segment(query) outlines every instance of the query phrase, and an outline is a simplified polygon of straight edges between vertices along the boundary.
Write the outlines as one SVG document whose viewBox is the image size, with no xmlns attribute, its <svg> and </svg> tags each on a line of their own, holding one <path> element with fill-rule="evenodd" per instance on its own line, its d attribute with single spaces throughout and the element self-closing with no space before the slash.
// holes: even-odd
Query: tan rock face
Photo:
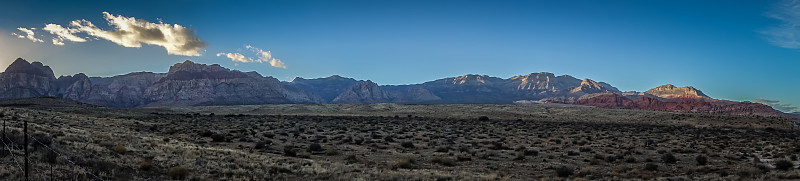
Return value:
<svg viewBox="0 0 800 181">
<path fill-rule="evenodd" d="M 347 89 L 333 100 L 333 103 L 383 103 L 392 101 L 388 92 L 382 90 L 377 84 L 371 81 L 367 80 L 367 81 L 360 82 Z"/>
<path fill-rule="evenodd" d="M 592 80 L 588 79 L 584 79 L 578 87 L 572 89 L 570 92 L 575 93 L 585 93 L 590 94 L 603 92 L 610 91 L 607 89 L 602 85 Z"/>
<path fill-rule="evenodd" d="M 658 97 L 665 98 L 676 98 L 681 97 L 688 98 L 695 97 L 700 98 L 704 97 L 709 98 L 703 92 L 691 86 L 685 87 L 677 87 L 671 84 L 667 84 L 649 90 L 644 93 L 653 95 Z"/>
</svg>

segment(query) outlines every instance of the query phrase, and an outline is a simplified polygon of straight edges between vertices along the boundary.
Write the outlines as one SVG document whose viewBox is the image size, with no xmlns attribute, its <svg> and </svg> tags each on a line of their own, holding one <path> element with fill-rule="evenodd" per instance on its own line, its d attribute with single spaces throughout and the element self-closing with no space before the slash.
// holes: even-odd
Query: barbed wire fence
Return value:
<svg viewBox="0 0 800 181">
<path fill-rule="evenodd" d="M 105 181 L 104 179 L 98 176 L 69 158 L 65 153 L 58 152 L 51 145 L 53 141 L 42 140 L 31 134 L 28 129 L 28 122 L 25 118 L 21 120 L 15 116 L 11 117 L 10 121 L 0 112 L 0 118 L 3 122 L 2 134 L 0 138 L 3 148 L 0 152 L 0 157 L 5 158 L 10 156 L 9 161 L 0 160 L 0 164 L 18 168 L 18 173 L 14 175 L 16 180 L 23 180 L 27 181 L 32 179 L 37 180 L 58 180 L 63 176 L 57 174 L 64 174 L 54 172 L 53 168 L 54 164 L 58 164 L 59 158 L 64 160 L 63 165 L 74 168 L 82 172 L 84 177 L 89 179 Z M 46 162 L 47 168 L 51 172 L 43 171 L 45 168 L 36 164 L 30 164 L 30 161 L 35 161 L 37 160 Z M 30 150 L 31 147 L 42 154 L 31 157 Z M 22 128 L 11 126 L 10 122 L 17 125 L 22 124 Z M 72 175 L 76 179 L 82 175 Z M 37 156 L 40 159 L 30 159 Z"/>
</svg>

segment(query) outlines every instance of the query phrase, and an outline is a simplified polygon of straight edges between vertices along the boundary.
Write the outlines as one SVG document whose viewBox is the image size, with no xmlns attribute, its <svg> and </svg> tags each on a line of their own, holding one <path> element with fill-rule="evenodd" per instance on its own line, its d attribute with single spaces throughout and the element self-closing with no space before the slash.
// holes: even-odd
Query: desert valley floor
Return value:
<svg viewBox="0 0 800 181">
<path fill-rule="evenodd" d="M 799 179 L 800 132 L 793 119 L 782 118 L 684 113 L 602 108 L 555 104 L 504 104 L 412 105 L 390 104 L 303 104 L 114 109 L 50 98 L 36 98 L 0 102 L 0 112 L 7 125 L 4 151 L 0 153 L 0 180 L 20 180 L 24 176 L 18 165 L 23 162 L 22 139 L 28 137 L 36 141 L 29 144 L 30 180 L 94 180 L 94 175 L 105 180 L 453 180 L 614 180 L 633 179 L 706 180 L 758 180 Z M 27 135 L 22 133 L 24 120 L 29 122 Z"/>
</svg>

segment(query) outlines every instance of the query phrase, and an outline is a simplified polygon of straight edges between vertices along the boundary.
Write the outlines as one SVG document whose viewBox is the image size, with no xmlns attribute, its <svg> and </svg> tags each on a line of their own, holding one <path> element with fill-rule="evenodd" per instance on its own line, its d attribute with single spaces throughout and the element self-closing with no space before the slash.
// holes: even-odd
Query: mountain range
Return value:
<svg viewBox="0 0 800 181">
<path fill-rule="evenodd" d="M 713 99 L 694 87 L 678 87 L 668 84 L 651 89 L 645 92 L 623 92 L 607 83 L 544 72 L 515 76 L 508 79 L 472 74 L 435 80 L 418 84 L 402 85 L 379 85 L 369 80 L 357 80 L 336 75 L 314 79 L 296 78 L 290 82 L 282 82 L 275 78 L 261 75 L 256 72 L 243 72 L 226 68 L 216 64 L 210 65 L 198 64 L 188 60 L 171 66 L 167 73 L 137 72 L 109 77 L 89 77 L 82 73 L 56 78 L 51 68 L 39 62 L 31 63 L 18 57 L 0 76 L 0 99 L 9 99 L 35 97 L 58 97 L 102 106 L 123 108 L 161 106 L 243 105 L 252 104 L 370 103 L 435 104 L 502 104 L 532 102 L 575 104 L 600 107 L 656 110 L 718 113 L 742 115 L 781 116 L 787 115 L 762 104 Z"/>
</svg>

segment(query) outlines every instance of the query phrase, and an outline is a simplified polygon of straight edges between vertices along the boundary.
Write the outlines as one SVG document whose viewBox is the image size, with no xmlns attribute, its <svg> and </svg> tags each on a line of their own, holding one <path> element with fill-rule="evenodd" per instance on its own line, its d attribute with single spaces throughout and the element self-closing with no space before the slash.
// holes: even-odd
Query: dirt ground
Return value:
<svg viewBox="0 0 800 181">
<path fill-rule="evenodd" d="M 0 180 L 19 180 L 24 176 L 17 165 L 23 161 L 23 137 L 39 140 L 29 144 L 31 180 L 92 180 L 95 175 L 106 180 L 429 180 L 622 180 L 626 179 L 713 180 L 755 180 L 800 179 L 797 156 L 800 152 L 799 132 L 792 119 L 612 109 L 552 104 L 518 105 L 400 105 L 396 104 L 264 105 L 122 109 L 105 108 L 57 99 L 40 98 L 0 102 L 0 112 L 7 123 L 5 151 L 0 152 Z M 28 121 L 28 135 L 22 133 L 22 121 Z"/>
</svg>

